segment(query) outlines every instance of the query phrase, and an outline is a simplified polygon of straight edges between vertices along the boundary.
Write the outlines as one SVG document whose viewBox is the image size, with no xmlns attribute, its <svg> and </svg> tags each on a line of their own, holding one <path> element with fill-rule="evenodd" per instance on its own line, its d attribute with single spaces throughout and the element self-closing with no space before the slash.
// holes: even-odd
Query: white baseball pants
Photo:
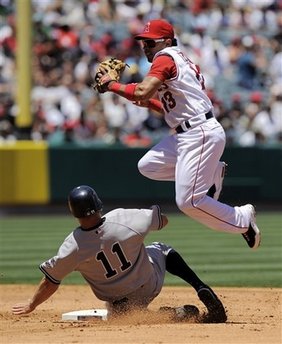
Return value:
<svg viewBox="0 0 282 344">
<path fill-rule="evenodd" d="M 243 233 L 247 231 L 250 223 L 250 213 L 247 207 L 232 207 L 226 204 L 221 203 L 206 195 L 209 189 L 214 183 L 213 178 L 216 168 L 223 153 L 225 145 L 225 134 L 223 128 L 215 118 L 211 118 L 200 125 L 189 129 L 185 133 L 171 135 L 163 139 L 142 157 L 138 163 L 138 168 L 141 174 L 153 180 L 168 181 L 175 181 L 176 204 L 181 211 L 192 218 L 212 229 L 225 232 L 238 233 Z"/>
</svg>

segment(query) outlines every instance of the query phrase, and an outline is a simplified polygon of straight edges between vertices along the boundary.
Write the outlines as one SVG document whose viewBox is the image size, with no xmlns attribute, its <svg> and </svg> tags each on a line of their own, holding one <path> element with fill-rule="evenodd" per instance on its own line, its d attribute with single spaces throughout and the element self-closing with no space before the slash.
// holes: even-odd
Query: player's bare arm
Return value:
<svg viewBox="0 0 282 344">
<path fill-rule="evenodd" d="M 139 97 L 141 98 L 137 100 L 134 100 L 134 104 L 140 107 L 144 107 L 149 108 L 158 113 L 162 115 L 164 115 L 164 111 L 162 105 L 162 104 L 159 99 L 158 101 L 157 91 L 160 86 L 161 86 L 162 82 L 161 80 L 156 77 L 152 76 L 147 76 L 141 83 L 137 84 L 134 94 L 134 96 Z M 155 89 L 155 93 L 153 93 L 154 91 Z M 148 97 L 149 94 L 149 99 Z"/>
<path fill-rule="evenodd" d="M 163 82 L 159 79 L 155 77 L 151 76 L 146 76 L 142 82 L 137 84 L 135 89 L 134 96 L 134 100 L 138 100 L 142 101 L 151 99 L 156 93 L 158 89 L 162 84 Z"/>
<path fill-rule="evenodd" d="M 148 76 L 140 83 L 136 84 L 132 98 L 134 104 L 138 106 L 143 107 L 149 108 L 163 115 L 164 113 L 161 102 L 156 98 L 156 94 L 159 87 L 161 86 L 162 82 L 161 80 L 153 76 Z M 114 92 L 119 95 L 128 99 L 128 95 L 126 85 L 121 84 L 121 88 Z M 110 91 L 112 86 L 109 86 Z"/>
<path fill-rule="evenodd" d="M 19 303 L 13 306 L 12 309 L 13 314 L 18 315 L 27 314 L 31 312 L 39 305 L 45 301 L 49 298 L 56 292 L 59 287 L 59 284 L 55 284 L 47 279 L 46 277 L 43 277 L 34 295 L 31 299 L 24 303 Z"/>
<path fill-rule="evenodd" d="M 148 100 L 153 97 L 156 93 L 158 89 L 162 84 L 162 81 L 155 77 L 150 76 L 146 76 L 142 82 L 136 84 L 136 86 L 134 83 L 134 93 L 131 100 L 136 101 L 144 101 Z M 111 81 L 108 86 L 109 91 L 111 91 L 123 97 L 128 98 L 128 91 L 127 89 L 128 85 L 124 84 L 119 84 L 119 89 L 116 90 L 113 86 L 115 83 L 115 81 Z"/>
</svg>

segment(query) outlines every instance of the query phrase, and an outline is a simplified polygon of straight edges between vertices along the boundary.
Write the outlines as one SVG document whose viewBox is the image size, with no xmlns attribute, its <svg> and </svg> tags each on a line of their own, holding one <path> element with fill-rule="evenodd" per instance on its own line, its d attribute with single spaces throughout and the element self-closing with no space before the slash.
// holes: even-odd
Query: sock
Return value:
<svg viewBox="0 0 282 344">
<path fill-rule="evenodd" d="M 183 259 L 176 251 L 172 249 L 169 252 L 166 259 L 166 270 L 170 273 L 179 277 L 188 283 L 197 291 L 202 287 L 206 287 L 206 284 L 200 280 L 198 276 L 195 273 L 187 264 Z"/>
</svg>

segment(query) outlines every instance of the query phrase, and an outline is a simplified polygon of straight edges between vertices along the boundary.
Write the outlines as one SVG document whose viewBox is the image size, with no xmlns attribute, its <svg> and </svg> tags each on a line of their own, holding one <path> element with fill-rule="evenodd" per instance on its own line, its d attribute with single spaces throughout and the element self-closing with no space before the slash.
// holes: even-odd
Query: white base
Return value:
<svg viewBox="0 0 282 344">
<path fill-rule="evenodd" d="M 62 320 L 89 320 L 95 318 L 103 320 L 107 320 L 107 313 L 108 313 L 107 309 L 94 309 L 90 310 L 86 310 L 74 311 L 62 314 Z"/>
</svg>

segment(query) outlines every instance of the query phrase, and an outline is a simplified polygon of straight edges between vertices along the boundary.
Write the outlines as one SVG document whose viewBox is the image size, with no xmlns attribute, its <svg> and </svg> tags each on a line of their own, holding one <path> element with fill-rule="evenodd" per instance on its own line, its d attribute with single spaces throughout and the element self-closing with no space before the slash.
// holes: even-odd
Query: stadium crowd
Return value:
<svg viewBox="0 0 282 344">
<path fill-rule="evenodd" d="M 100 94 L 90 89 L 98 62 L 112 55 L 127 62 L 130 66 L 123 74 L 123 82 L 139 82 L 149 69 L 149 65 L 134 35 L 140 32 L 148 19 L 163 18 L 174 24 L 179 44 L 193 61 L 200 66 L 206 81 L 207 92 L 212 100 L 215 114 L 226 130 L 227 144 L 247 146 L 263 143 L 282 143 L 282 3 L 278 0 L 133 0 L 32 0 L 33 39 L 32 70 L 33 85 L 31 97 L 33 121 L 28 138 L 32 140 L 48 140 L 52 145 L 64 142 L 75 142 L 79 144 L 110 144 L 119 143 L 131 147 L 152 145 L 169 130 L 161 117 L 145 108 L 138 108 L 128 101 L 111 93 Z M 17 115 L 16 96 L 16 9 L 14 0 L 0 0 L 0 142 L 21 139 L 15 120 Z"/>
</svg>

